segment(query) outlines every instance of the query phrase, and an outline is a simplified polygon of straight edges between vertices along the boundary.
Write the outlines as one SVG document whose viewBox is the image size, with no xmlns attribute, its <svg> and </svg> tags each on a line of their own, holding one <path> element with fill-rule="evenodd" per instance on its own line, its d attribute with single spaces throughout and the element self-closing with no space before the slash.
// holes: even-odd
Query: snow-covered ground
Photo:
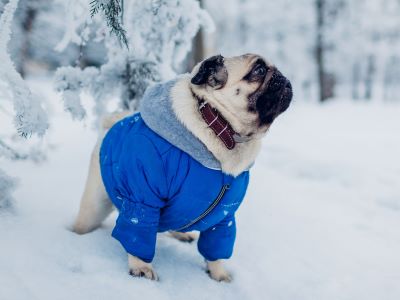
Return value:
<svg viewBox="0 0 400 300">
<path fill-rule="evenodd" d="M 128 277 L 126 255 L 118 243 L 110 236 L 115 216 L 111 216 L 101 229 L 81 237 L 68 230 L 77 211 L 85 179 L 90 152 L 96 138 L 89 121 L 85 123 L 73 122 L 67 113 L 63 113 L 57 96 L 46 86 L 40 89 L 50 99 L 54 112 L 51 129 L 46 138 L 56 147 L 49 152 L 49 161 L 39 165 L 1 161 L 2 166 L 9 174 L 20 178 L 20 188 L 14 193 L 17 200 L 17 215 L 0 216 L 0 300 L 29 299 L 242 299 L 276 299 L 299 300 L 303 299 L 334 300 L 400 299 L 400 105 L 357 104 L 339 100 L 322 106 L 297 103 L 283 116 L 277 120 L 265 141 L 262 152 L 252 172 L 249 191 L 237 215 L 238 233 L 234 256 L 227 264 L 234 276 L 234 283 L 222 284 L 210 280 L 204 271 L 203 260 L 197 252 L 195 244 L 184 244 L 160 234 L 154 264 L 161 280 L 157 282 Z"/>
</svg>

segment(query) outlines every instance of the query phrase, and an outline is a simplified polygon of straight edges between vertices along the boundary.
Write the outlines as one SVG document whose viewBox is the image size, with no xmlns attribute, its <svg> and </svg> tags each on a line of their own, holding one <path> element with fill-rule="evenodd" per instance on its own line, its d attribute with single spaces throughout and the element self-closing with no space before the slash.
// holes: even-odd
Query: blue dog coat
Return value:
<svg viewBox="0 0 400 300">
<path fill-rule="evenodd" d="M 236 233 L 235 219 L 234 215 L 244 197 L 249 179 L 249 172 L 245 171 L 236 177 L 223 173 L 219 167 L 219 163 L 199 140 L 181 124 L 172 111 L 169 93 L 175 81 L 171 81 L 148 89 L 143 98 L 139 113 L 121 120 L 112 127 L 103 140 L 100 152 L 101 175 L 109 197 L 120 212 L 112 235 L 120 242 L 127 252 L 147 262 L 151 262 L 154 256 L 157 232 L 172 230 L 183 232 L 197 230 L 201 232 L 198 242 L 198 251 L 209 261 L 231 257 Z"/>
</svg>

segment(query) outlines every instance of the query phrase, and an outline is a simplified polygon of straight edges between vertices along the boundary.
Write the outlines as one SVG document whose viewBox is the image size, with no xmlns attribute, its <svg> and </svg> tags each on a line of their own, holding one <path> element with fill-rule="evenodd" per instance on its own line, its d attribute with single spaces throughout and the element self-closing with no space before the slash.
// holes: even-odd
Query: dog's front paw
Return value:
<svg viewBox="0 0 400 300">
<path fill-rule="evenodd" d="M 207 272 L 211 278 L 217 281 L 222 282 L 226 282 L 228 283 L 232 281 L 232 277 L 230 273 L 229 272 L 225 270 L 221 261 L 217 260 L 218 261 L 207 261 Z"/>
<path fill-rule="evenodd" d="M 139 258 L 128 254 L 128 256 L 129 274 L 134 277 L 143 277 L 151 280 L 155 280 L 158 281 L 159 279 L 157 274 L 154 270 L 151 264 L 152 263 L 147 263 L 143 261 Z"/>
</svg>

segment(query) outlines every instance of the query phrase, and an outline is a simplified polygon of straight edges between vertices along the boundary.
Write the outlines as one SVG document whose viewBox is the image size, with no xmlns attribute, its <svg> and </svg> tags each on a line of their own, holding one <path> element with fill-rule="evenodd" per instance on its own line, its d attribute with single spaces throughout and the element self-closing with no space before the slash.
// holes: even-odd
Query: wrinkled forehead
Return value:
<svg viewBox="0 0 400 300">
<path fill-rule="evenodd" d="M 251 71 L 257 61 L 261 60 L 265 62 L 268 67 L 272 67 L 273 66 L 270 62 L 260 55 L 248 53 L 243 55 L 231 57 L 224 57 L 224 64 L 228 72 L 228 81 L 232 82 L 233 81 L 239 81 L 247 74 Z"/>
</svg>

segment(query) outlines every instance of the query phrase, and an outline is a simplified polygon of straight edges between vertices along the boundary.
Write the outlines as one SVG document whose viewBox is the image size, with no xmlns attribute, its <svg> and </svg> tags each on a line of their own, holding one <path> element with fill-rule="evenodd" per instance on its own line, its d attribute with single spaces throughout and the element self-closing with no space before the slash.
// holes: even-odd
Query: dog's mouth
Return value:
<svg viewBox="0 0 400 300">
<path fill-rule="evenodd" d="M 270 69 L 271 74 L 267 75 L 263 83 L 257 91 L 250 96 L 250 103 L 253 103 L 251 110 L 255 110 L 259 115 L 259 120 L 260 126 L 271 124 L 275 118 L 288 109 L 290 105 L 293 95 L 292 86 L 289 80 L 277 69 Z"/>
</svg>

